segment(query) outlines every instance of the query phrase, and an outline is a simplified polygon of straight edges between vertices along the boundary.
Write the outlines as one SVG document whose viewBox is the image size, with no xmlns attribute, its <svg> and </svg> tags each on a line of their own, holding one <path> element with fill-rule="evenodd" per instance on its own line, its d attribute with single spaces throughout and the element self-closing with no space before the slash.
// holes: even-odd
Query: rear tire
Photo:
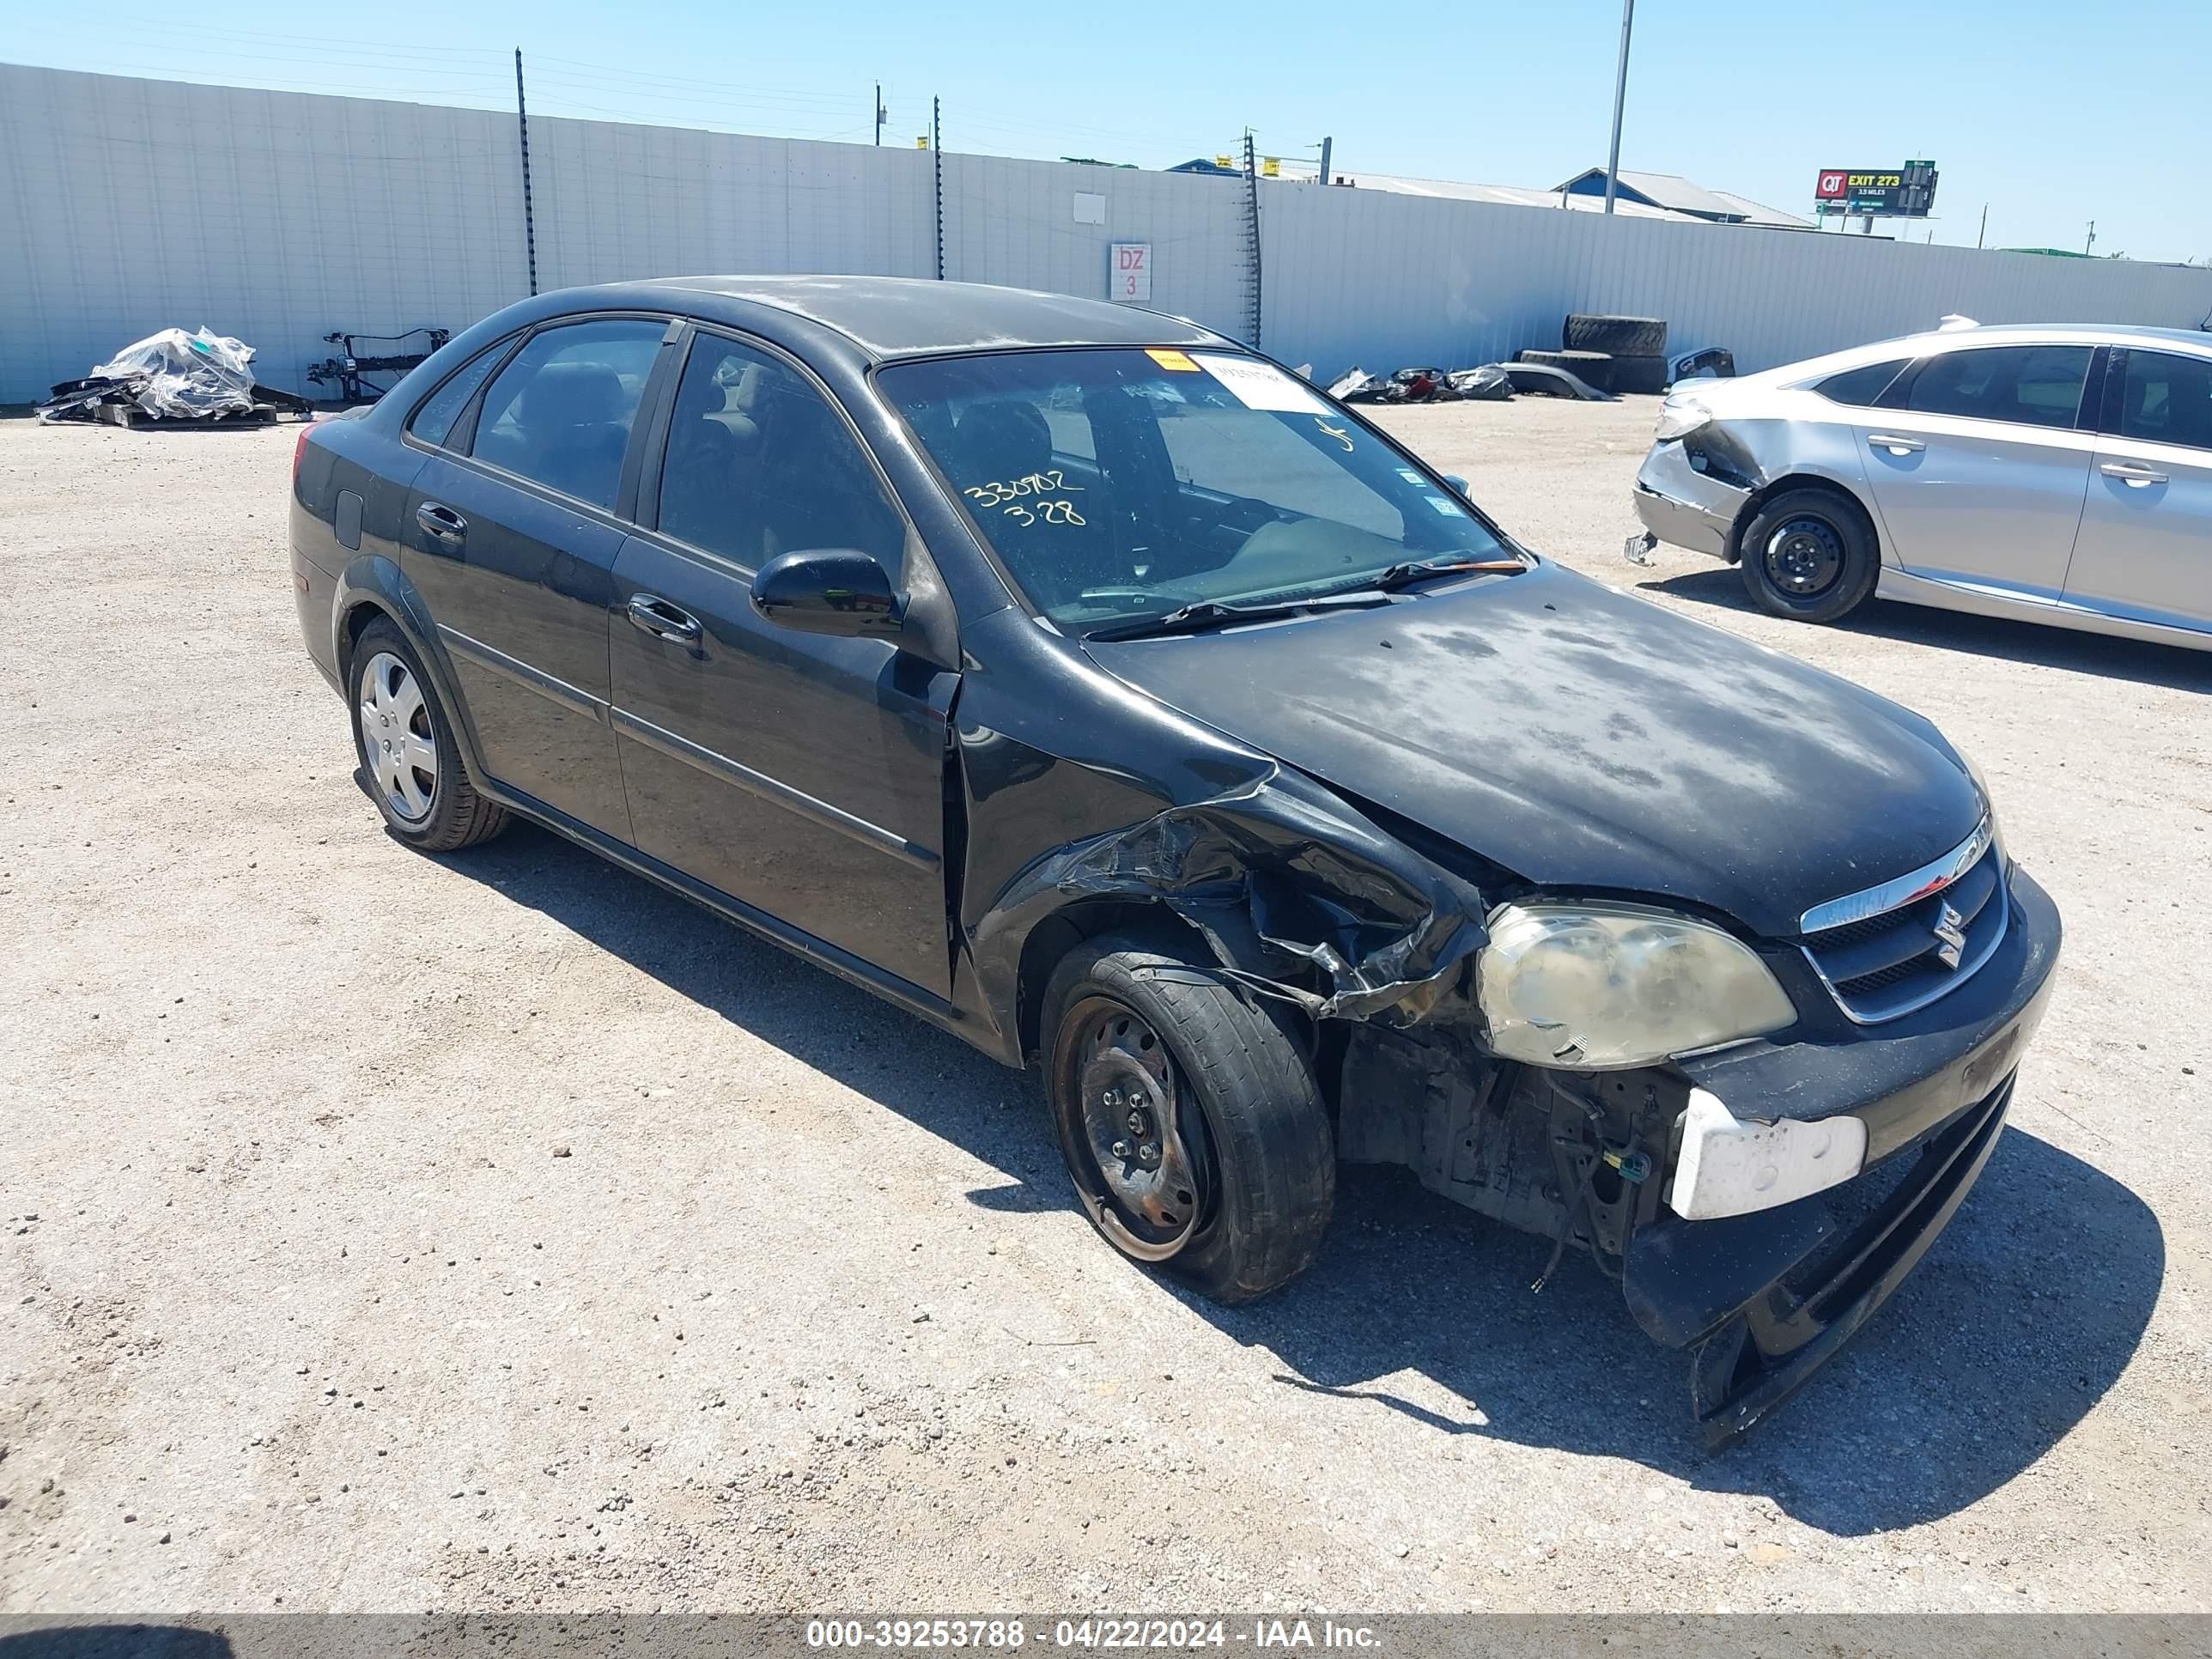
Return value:
<svg viewBox="0 0 2212 1659">
<path fill-rule="evenodd" d="M 1665 319 L 1606 314 L 1572 313 L 1565 317 L 1561 337 L 1564 349 L 1599 352 L 1616 356 L 1665 357 L 1668 327 Z"/>
<path fill-rule="evenodd" d="M 1612 382 L 1608 389 L 1619 393 L 1656 395 L 1667 391 L 1670 360 L 1659 356 L 1615 355 L 1611 360 Z"/>
<path fill-rule="evenodd" d="M 1815 623 L 1835 623 L 1858 607 L 1873 591 L 1879 572 L 1879 550 L 1872 525 L 1859 505 L 1833 490 L 1807 488 L 1787 490 L 1764 504 L 1744 532 L 1739 548 L 1743 580 L 1753 602 L 1770 615 Z"/>
<path fill-rule="evenodd" d="M 1281 1025 L 1212 972 L 1133 933 L 1111 933 L 1082 942 L 1056 968 L 1043 1000 L 1047 1084 L 1064 1153 L 1082 1206 L 1102 1236 L 1127 1259 L 1161 1267 L 1220 1303 L 1247 1302 L 1277 1288 L 1312 1263 L 1328 1225 L 1335 1178 L 1333 1128 L 1309 1064 Z"/>
<path fill-rule="evenodd" d="M 1557 351 L 1527 349 L 1518 353 L 1518 362 L 1565 370 L 1599 391 L 1612 392 L 1618 390 L 1613 382 L 1614 358 L 1605 353 L 1578 349 Z"/>
<path fill-rule="evenodd" d="M 457 850 L 489 840 L 507 827 L 507 811 L 474 790 L 462 763 L 453 725 L 419 657 L 403 633 L 389 619 L 380 617 L 364 629 L 352 649 L 349 678 L 356 750 L 365 786 L 392 836 L 426 853 Z"/>
</svg>

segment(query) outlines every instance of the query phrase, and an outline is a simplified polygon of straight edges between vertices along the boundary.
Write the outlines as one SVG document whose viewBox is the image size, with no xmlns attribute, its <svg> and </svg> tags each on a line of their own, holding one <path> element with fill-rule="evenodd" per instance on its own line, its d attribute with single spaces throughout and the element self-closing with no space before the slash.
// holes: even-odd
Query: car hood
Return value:
<svg viewBox="0 0 2212 1659">
<path fill-rule="evenodd" d="M 1760 934 L 1790 935 L 1806 908 L 1915 870 L 1967 838 L 1984 808 L 1961 761 L 1929 721 L 1870 692 L 1784 655 L 1547 564 L 1528 572 L 1403 595 L 1388 607 L 1316 614 L 1277 625 L 1085 646 L 1103 668 L 1158 700 L 1336 787 L 1401 815 L 1543 886 L 1661 896 L 1718 908 Z"/>
</svg>

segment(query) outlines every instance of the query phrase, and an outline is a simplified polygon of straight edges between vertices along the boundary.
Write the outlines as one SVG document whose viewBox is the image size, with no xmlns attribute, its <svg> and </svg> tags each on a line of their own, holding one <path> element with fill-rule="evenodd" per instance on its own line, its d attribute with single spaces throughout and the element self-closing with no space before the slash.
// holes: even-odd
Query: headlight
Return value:
<svg viewBox="0 0 2212 1659">
<path fill-rule="evenodd" d="M 1655 432 L 1655 441 L 1662 443 L 1681 438 L 1706 423 L 1711 417 L 1706 407 L 1693 398 L 1675 399 L 1671 398 L 1663 402 Z"/>
<path fill-rule="evenodd" d="M 1492 1050 L 1503 1058 L 1577 1070 L 1624 1068 L 1775 1030 L 1794 1023 L 1796 1010 L 1762 960 L 1743 943 L 1716 927 L 1652 908 L 1626 904 L 1536 902 L 1503 905 L 1489 917 L 1490 940 L 1480 956 L 1477 993 Z"/>
</svg>

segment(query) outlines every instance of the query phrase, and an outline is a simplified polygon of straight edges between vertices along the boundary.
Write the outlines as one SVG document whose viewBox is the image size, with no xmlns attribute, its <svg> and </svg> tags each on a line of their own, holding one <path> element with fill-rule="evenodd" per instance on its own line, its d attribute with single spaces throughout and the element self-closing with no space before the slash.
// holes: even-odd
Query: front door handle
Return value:
<svg viewBox="0 0 2212 1659">
<path fill-rule="evenodd" d="M 2167 476 L 2142 463 L 2126 461 L 2100 463 L 2100 471 L 2106 476 L 2124 480 L 2130 488 L 2143 488 L 2150 484 L 2167 483 Z"/>
<path fill-rule="evenodd" d="M 642 631 L 667 641 L 688 646 L 696 645 L 702 635 L 702 624 L 696 618 L 667 601 L 650 593 L 641 592 L 632 595 L 627 606 L 629 622 Z"/>
<path fill-rule="evenodd" d="M 1900 455 L 1924 451 L 1925 444 L 1921 441 L 1897 434 L 1869 434 L 1868 441 L 1869 444 L 1888 449 L 1892 453 Z"/>
<path fill-rule="evenodd" d="M 440 503 L 426 501 L 418 506 L 416 515 L 419 526 L 434 539 L 447 542 L 458 542 L 464 538 L 467 527 L 466 521 L 462 516 Z"/>
</svg>

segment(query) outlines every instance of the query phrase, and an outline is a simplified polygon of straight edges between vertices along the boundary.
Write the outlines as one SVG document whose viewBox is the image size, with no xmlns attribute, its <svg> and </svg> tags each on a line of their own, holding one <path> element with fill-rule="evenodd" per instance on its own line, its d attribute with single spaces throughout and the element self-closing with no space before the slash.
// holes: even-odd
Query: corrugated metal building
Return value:
<svg viewBox="0 0 2212 1659">
<path fill-rule="evenodd" d="M 1111 243 L 1151 244 L 1153 306 L 1242 336 L 1258 287 L 1263 348 L 1328 376 L 1349 365 L 1474 364 L 1556 341 L 1566 311 L 1614 311 L 1668 317 L 1678 347 L 1727 344 L 1747 369 L 1930 325 L 1950 311 L 1994 321 L 2087 320 L 2193 325 L 2212 311 L 2212 273 L 2200 269 L 2073 260 L 1688 222 L 1660 214 L 1613 216 L 1475 198 L 1263 180 L 1255 269 L 1243 179 L 946 154 L 941 233 L 946 276 L 1106 297 Z M 331 330 L 386 335 L 427 324 L 458 329 L 528 291 L 517 123 L 511 113 L 155 81 L 0 64 L 0 403 L 27 403 L 155 328 L 204 325 L 254 344 L 264 380 L 301 392 Z M 929 153 L 606 122 L 538 118 L 530 126 L 539 287 L 696 272 L 933 274 L 941 234 Z"/>
</svg>

